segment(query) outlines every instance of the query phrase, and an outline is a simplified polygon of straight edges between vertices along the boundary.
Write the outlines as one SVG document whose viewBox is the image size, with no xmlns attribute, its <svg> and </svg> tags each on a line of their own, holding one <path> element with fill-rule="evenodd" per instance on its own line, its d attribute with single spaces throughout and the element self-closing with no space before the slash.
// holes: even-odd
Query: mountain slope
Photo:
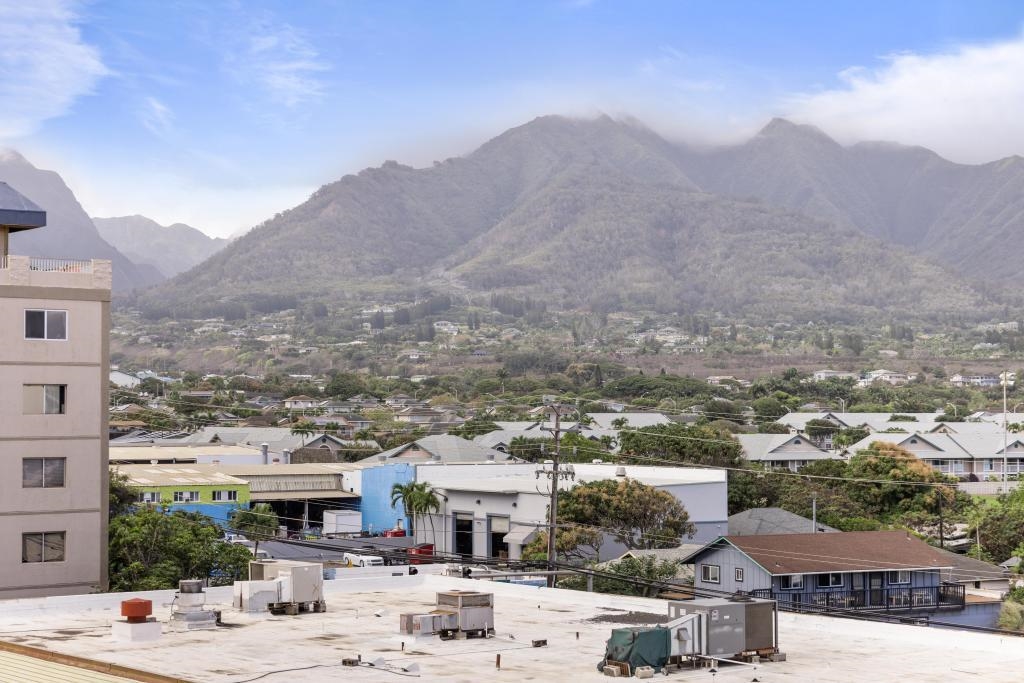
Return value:
<svg viewBox="0 0 1024 683">
<path fill-rule="evenodd" d="M 57 173 L 36 168 L 21 155 L 12 151 L 0 151 L 0 178 L 47 211 L 47 225 L 42 228 L 15 233 L 10 238 L 11 253 L 58 258 L 89 259 L 108 259 L 113 262 L 113 290 L 123 291 L 152 284 L 163 279 L 155 269 L 136 265 L 102 238 L 74 195 Z"/>
<path fill-rule="evenodd" d="M 130 216 L 105 218 L 93 217 L 92 221 L 103 238 L 137 264 L 145 264 L 158 270 L 167 279 L 194 266 L 213 255 L 228 243 L 227 239 L 210 237 L 196 228 L 180 223 L 163 226 L 144 216 Z"/>
<path fill-rule="evenodd" d="M 581 122 L 547 116 L 502 134 L 465 158 L 451 158 L 430 168 L 418 170 L 392 162 L 348 176 L 317 190 L 309 200 L 245 234 L 193 272 L 180 276 L 154 296 L 167 292 L 172 300 L 208 297 L 216 289 L 260 292 L 307 291 L 316 294 L 330 293 L 339 284 L 387 275 L 403 280 L 426 273 L 438 261 L 497 222 L 523 201 L 574 167 L 593 169 L 594 174 L 630 174 L 646 179 L 674 173 L 665 180 L 682 191 L 696 187 L 674 165 L 671 146 L 655 137 L 666 149 L 661 156 L 649 154 L 648 131 L 603 119 Z"/>
<path fill-rule="evenodd" d="M 459 286 L 478 293 L 500 291 L 537 296 L 561 305 L 604 309 L 650 307 L 666 311 L 716 310 L 778 316 L 858 318 L 898 314 L 935 315 L 952 310 L 982 313 L 984 298 L 948 271 L 840 224 L 703 192 L 700 186 L 722 178 L 711 165 L 693 166 L 692 156 L 642 127 L 605 118 L 589 121 L 544 117 L 500 135 L 471 154 L 418 170 L 391 162 L 320 188 L 307 202 L 259 226 L 198 267 L 138 297 L 143 309 L 201 315 L 213 304 L 265 295 L 332 297 L 384 289 L 422 292 L 423 286 Z M 845 195 L 830 203 L 810 196 L 803 208 L 845 216 L 853 199 Z M 843 164 L 843 150 L 826 138 L 815 143 Z M 818 170 L 808 166 L 805 181 L 810 184 Z M 796 201 L 795 194 L 778 196 L 779 203 Z M 725 169 L 735 161 L 715 159 Z"/>
<path fill-rule="evenodd" d="M 955 164 L 923 148 L 886 143 L 864 143 L 844 148 L 816 128 L 775 119 L 750 140 L 740 145 L 703 151 L 683 150 L 680 164 L 705 191 L 728 196 L 757 199 L 815 216 L 915 250 L 953 266 L 972 278 L 1007 277 L 1018 272 L 1016 251 L 1024 246 L 1024 160 L 1017 157 L 978 166 Z"/>
</svg>

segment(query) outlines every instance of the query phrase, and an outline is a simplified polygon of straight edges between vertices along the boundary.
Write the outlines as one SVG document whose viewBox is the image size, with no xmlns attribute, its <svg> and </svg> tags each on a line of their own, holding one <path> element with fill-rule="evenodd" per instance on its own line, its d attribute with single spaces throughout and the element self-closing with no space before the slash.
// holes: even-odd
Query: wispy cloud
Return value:
<svg viewBox="0 0 1024 683">
<path fill-rule="evenodd" d="M 936 54 L 902 53 L 885 57 L 881 66 L 875 68 L 853 67 L 839 74 L 841 86 L 813 93 L 800 94 L 787 100 L 783 105 L 789 115 L 815 124 L 845 142 L 869 139 L 889 140 L 926 146 L 954 160 L 964 162 L 985 162 L 1015 153 L 1024 155 L 1024 36 L 1011 40 L 981 45 L 967 45 Z"/>
<path fill-rule="evenodd" d="M 0 0 L 0 139 L 18 138 L 32 133 L 45 121 L 65 114 L 78 98 L 92 93 L 97 82 L 110 73 L 96 48 L 84 42 L 78 28 L 77 4 L 68 0 Z"/>
<path fill-rule="evenodd" d="M 174 132 L 174 112 L 156 97 L 148 96 L 144 100 L 140 113 L 140 120 L 147 129 L 156 136 L 162 139 L 168 138 Z"/>
<path fill-rule="evenodd" d="M 300 30 L 289 24 L 277 21 L 266 12 L 251 18 L 243 33 L 238 34 L 230 46 L 225 61 L 228 70 L 241 82 L 254 84 L 261 88 L 270 99 L 291 108 L 306 102 L 320 99 L 325 93 L 325 84 L 319 75 L 331 69 L 329 64 L 321 58 L 314 46 L 308 41 Z"/>
<path fill-rule="evenodd" d="M 707 74 L 708 66 L 700 64 L 700 60 L 690 56 L 670 45 L 662 45 L 655 55 L 640 62 L 639 71 L 642 76 L 659 81 L 664 86 L 681 92 L 710 92 L 724 89 L 723 80 L 705 77 L 696 77 L 698 73 Z"/>
</svg>

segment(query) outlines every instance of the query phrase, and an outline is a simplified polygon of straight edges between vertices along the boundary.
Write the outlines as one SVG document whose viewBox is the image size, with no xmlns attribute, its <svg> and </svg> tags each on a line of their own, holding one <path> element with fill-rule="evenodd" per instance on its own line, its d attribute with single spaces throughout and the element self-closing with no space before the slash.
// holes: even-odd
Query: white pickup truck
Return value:
<svg viewBox="0 0 1024 683">
<path fill-rule="evenodd" d="M 365 567 L 376 566 L 384 566 L 384 559 L 379 556 L 365 554 L 354 552 L 348 552 L 343 555 L 343 562 L 351 566 Z"/>
</svg>

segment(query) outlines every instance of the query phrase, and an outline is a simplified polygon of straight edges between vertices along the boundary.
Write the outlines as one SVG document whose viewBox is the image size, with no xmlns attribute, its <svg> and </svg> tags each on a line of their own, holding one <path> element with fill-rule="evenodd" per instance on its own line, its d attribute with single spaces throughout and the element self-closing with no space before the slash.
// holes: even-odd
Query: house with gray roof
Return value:
<svg viewBox="0 0 1024 683">
<path fill-rule="evenodd" d="M 735 436 L 741 445 L 744 457 L 751 462 L 760 463 L 766 467 L 774 469 L 786 469 L 795 472 L 808 463 L 819 460 L 834 459 L 841 459 L 841 457 L 818 446 L 802 434 L 737 434 Z"/>
<path fill-rule="evenodd" d="M 1003 469 L 1004 447 L 1008 474 L 1017 474 L 1024 470 L 1024 437 L 1016 434 L 1005 435 L 999 434 L 888 433 L 884 434 L 873 434 L 845 450 L 851 455 L 868 448 L 875 442 L 891 443 L 908 451 L 940 472 L 965 479 L 982 480 L 988 477 L 1001 477 Z"/>
<path fill-rule="evenodd" d="M 926 613 L 964 610 L 965 590 L 963 584 L 944 582 L 943 573 L 951 570 L 954 564 L 946 554 L 904 531 L 872 531 L 866 532 L 785 534 L 758 536 L 723 536 L 683 560 L 695 564 L 695 589 L 731 593 L 738 591 L 750 592 L 753 596 L 778 600 L 783 608 L 818 612 L 870 610 L 877 612 Z"/>
<path fill-rule="evenodd" d="M 445 463 L 454 462 L 498 462 L 510 459 L 508 454 L 497 450 L 485 447 L 457 436 L 444 434 L 425 437 L 378 454 L 370 456 L 360 461 L 370 463 L 388 463 L 407 462 L 413 464 L 433 461 Z"/>
<path fill-rule="evenodd" d="M 840 531 L 819 522 L 815 525 L 812 520 L 777 507 L 755 508 L 731 515 L 728 519 L 728 535 L 735 536 L 770 535 L 793 533 L 819 533 L 838 532 Z"/>
</svg>

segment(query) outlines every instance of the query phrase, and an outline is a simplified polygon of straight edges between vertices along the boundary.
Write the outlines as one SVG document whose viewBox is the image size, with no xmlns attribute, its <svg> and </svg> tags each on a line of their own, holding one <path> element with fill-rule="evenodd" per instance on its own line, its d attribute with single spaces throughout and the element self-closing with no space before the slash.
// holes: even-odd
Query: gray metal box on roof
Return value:
<svg viewBox="0 0 1024 683">
<path fill-rule="evenodd" d="M 735 601 L 722 598 L 669 602 L 669 618 L 673 619 L 690 614 L 700 614 L 704 616 L 704 636 L 706 644 L 706 654 L 730 657 L 741 653 L 775 648 L 777 643 L 775 631 L 775 601 L 748 599 Z"/>
</svg>

